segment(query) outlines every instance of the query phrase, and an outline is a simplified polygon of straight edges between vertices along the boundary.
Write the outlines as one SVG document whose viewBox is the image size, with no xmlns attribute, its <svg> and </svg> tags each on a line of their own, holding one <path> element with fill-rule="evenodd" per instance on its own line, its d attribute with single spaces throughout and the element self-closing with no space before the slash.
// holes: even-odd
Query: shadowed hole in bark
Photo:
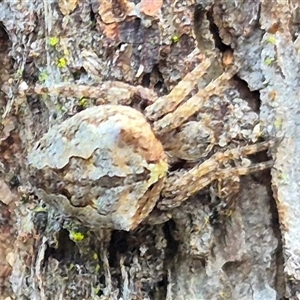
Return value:
<svg viewBox="0 0 300 300">
<path fill-rule="evenodd" d="M 17 175 L 13 175 L 9 181 L 9 184 L 11 188 L 15 188 L 19 187 L 21 183 L 20 182 L 19 177 Z"/>
<path fill-rule="evenodd" d="M 240 261 L 233 261 L 235 262 L 230 261 L 228 262 L 227 262 L 222 266 L 222 270 L 227 274 L 235 274 L 236 270 L 242 265 L 242 262 Z"/>
<path fill-rule="evenodd" d="M 109 259 L 109 263 L 110 267 L 114 268 L 119 266 L 119 254 L 125 254 L 128 250 L 128 242 L 129 234 L 128 232 L 116 230 L 112 232 L 112 234 L 109 247 L 108 246 L 108 250 L 109 256 L 108 254 Z"/>
<path fill-rule="evenodd" d="M 179 245 L 179 244 L 174 238 L 172 234 L 173 231 L 174 233 L 176 229 L 176 225 L 175 223 L 172 219 L 168 221 L 163 225 L 163 230 L 165 237 L 167 241 L 166 256 L 169 257 L 174 257 L 177 253 Z"/>
<path fill-rule="evenodd" d="M 169 166 L 169 172 L 173 172 L 177 170 L 183 169 L 185 168 L 187 163 L 185 162 L 187 161 L 180 160 L 174 163 Z"/>
<path fill-rule="evenodd" d="M 231 50 L 231 47 L 223 43 L 222 40 L 219 35 L 219 30 L 214 21 L 213 14 L 213 8 L 211 8 L 207 13 L 207 18 L 209 22 L 210 26 L 210 30 L 213 36 L 215 43 L 216 48 L 217 48 L 223 53 L 227 50 Z"/>
<path fill-rule="evenodd" d="M 162 62 L 161 60 L 160 63 L 155 65 L 154 65 L 152 73 L 154 73 L 155 79 L 156 77 L 156 82 L 154 85 L 154 90 L 158 96 L 161 96 L 167 94 L 168 92 L 167 86 L 165 84 L 163 75 L 159 68 Z"/>
<path fill-rule="evenodd" d="M 248 85 L 247 82 L 235 75 L 232 79 L 233 84 L 234 82 L 235 87 L 239 92 L 242 99 L 246 101 L 251 109 L 255 112 L 258 113 L 260 109 L 261 103 L 260 95 L 259 91 L 256 90 L 252 91 L 250 90 Z"/>
<path fill-rule="evenodd" d="M 72 73 L 74 80 L 80 80 L 82 78 L 86 77 L 88 73 L 87 72 L 83 67 L 82 67 L 78 69 L 73 71 Z"/>
<path fill-rule="evenodd" d="M 32 132 L 35 132 L 36 139 L 38 140 L 38 138 L 42 136 L 47 130 L 47 128 L 43 128 L 42 126 L 38 127 L 37 127 L 33 124 L 39 124 L 43 123 L 48 122 L 49 118 L 49 112 L 46 106 L 45 101 L 43 101 L 41 97 L 34 95 L 27 95 L 26 98 L 29 109 L 30 110 L 32 123 L 30 124 L 32 127 Z"/>
<path fill-rule="evenodd" d="M 104 285 L 105 287 L 105 276 L 103 275 L 99 277 L 99 283 L 100 285 Z M 97 296 L 101 297 L 102 296 L 104 295 L 104 290 L 102 289 L 100 289 L 97 294 Z"/>
<path fill-rule="evenodd" d="M 150 81 L 151 73 L 145 73 L 142 78 L 142 85 L 143 87 L 147 87 L 147 89 L 150 85 Z"/>
<path fill-rule="evenodd" d="M 8 51 L 11 45 L 7 31 L 5 27 L 1 21 L 0 24 L 0 52 L 3 52 L 1 53 Z"/>
<path fill-rule="evenodd" d="M 250 175 L 253 180 L 258 183 L 262 185 L 269 186 L 271 181 L 271 177 L 270 170 L 268 169 L 264 170 L 262 170 L 258 172 L 254 173 L 253 173 Z M 257 153 L 253 155 L 249 156 L 249 158 L 254 164 L 262 162 L 267 161 L 270 159 L 267 153 L 267 151 L 262 151 L 264 152 Z"/>
<path fill-rule="evenodd" d="M 2 115 L 6 110 L 7 103 L 9 103 L 9 97 L 5 91 L 5 86 L 7 85 L 7 81 L 13 65 L 13 60 L 9 55 L 11 48 L 12 44 L 9 38 L 9 36 L 5 26 L 4 26 L 2 22 L 0 22 L 0 63 L 1 67 L 0 86 L 0 115 Z M 0 131 L 1 133 L 4 127 L 1 121 L 0 127 Z M 0 153 L 5 153 L 1 151 Z"/>
<path fill-rule="evenodd" d="M 134 94 L 133 97 L 132 101 L 131 104 L 132 102 L 132 107 L 133 107 L 141 112 L 143 112 L 148 105 L 150 104 L 149 99 L 142 98 L 140 95 Z"/>
<path fill-rule="evenodd" d="M 164 80 L 163 75 L 160 71 L 159 68 L 159 64 L 155 64 L 152 69 L 151 73 L 145 73 L 142 78 L 141 84 L 143 87 L 152 88 L 153 85 L 153 87 L 155 92 L 160 96 L 163 94 L 167 94 L 168 93 L 167 89 L 164 85 Z"/>
<path fill-rule="evenodd" d="M 91 29 L 92 30 L 96 30 L 97 18 L 95 13 L 92 8 L 92 6 L 91 4 L 90 13 Z"/>
<path fill-rule="evenodd" d="M 27 96 L 27 103 L 33 115 L 39 114 L 45 107 L 41 101 L 40 101 L 39 97 L 29 95 L 31 96 Z"/>
<path fill-rule="evenodd" d="M 166 292 L 167 290 L 168 282 L 167 275 L 164 275 L 162 280 L 158 282 L 158 287 L 160 288 L 164 288 Z"/>
<path fill-rule="evenodd" d="M 47 264 L 46 263 L 50 257 L 54 258 L 63 264 L 67 264 L 71 263 L 75 264 L 79 264 L 83 263 L 80 258 L 80 254 L 77 246 L 69 237 L 69 233 L 67 230 L 63 229 L 59 231 L 57 239 L 58 243 L 58 248 L 48 247 L 45 254 L 44 264 Z"/>
</svg>

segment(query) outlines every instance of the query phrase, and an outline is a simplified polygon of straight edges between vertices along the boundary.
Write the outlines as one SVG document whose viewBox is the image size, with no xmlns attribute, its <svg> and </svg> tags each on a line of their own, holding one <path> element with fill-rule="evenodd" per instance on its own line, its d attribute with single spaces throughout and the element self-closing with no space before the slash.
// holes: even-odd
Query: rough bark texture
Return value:
<svg viewBox="0 0 300 300">
<path fill-rule="evenodd" d="M 0 126 L 0 201 L 0 299 L 213 299 L 259 300 L 300 299 L 299 249 L 300 215 L 299 193 L 300 159 L 299 104 L 300 22 L 298 0 L 254 0 L 250 1 L 204 0 L 173 1 L 119 0 L 19 1 L 0 1 L 0 87 Z M 132 105 L 144 107 L 155 98 L 154 93 L 134 89 L 138 84 L 151 89 L 159 96 L 167 94 L 188 73 L 199 63 L 192 54 L 198 49 L 203 56 L 231 52 L 240 68 L 234 78 L 235 86 L 248 102 L 253 111 L 259 113 L 262 135 L 268 139 L 281 138 L 281 143 L 271 152 L 275 163 L 272 171 L 242 178 L 237 204 L 228 214 L 218 215 L 212 206 L 210 189 L 202 191 L 158 220 L 154 211 L 148 221 L 129 232 L 105 229 L 91 230 L 72 218 L 67 218 L 35 196 L 33 182 L 40 180 L 27 165 L 27 156 L 36 141 L 44 135 L 48 128 L 87 107 L 113 101 L 118 97 L 130 100 Z M 72 83 L 92 86 L 88 95 L 72 95 Z M 108 93 L 101 93 L 96 86 L 108 81 Z M 71 83 L 62 93 L 57 87 L 62 83 Z M 118 89 L 114 91 L 114 80 L 119 80 Z M 215 73 L 221 73 L 216 64 Z M 211 71 L 203 77 L 212 76 Z"/>
</svg>

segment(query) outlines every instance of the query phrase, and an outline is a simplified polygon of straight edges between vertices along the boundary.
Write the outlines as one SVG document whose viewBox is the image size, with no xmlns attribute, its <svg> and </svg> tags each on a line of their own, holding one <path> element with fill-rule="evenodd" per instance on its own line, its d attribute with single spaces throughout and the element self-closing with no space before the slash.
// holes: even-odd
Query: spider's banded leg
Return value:
<svg viewBox="0 0 300 300">
<path fill-rule="evenodd" d="M 216 174 L 217 179 L 225 179 L 232 176 L 242 176 L 262 171 L 268 169 L 269 169 L 274 165 L 274 161 L 272 160 L 271 160 L 263 162 L 254 164 L 255 165 L 244 167 L 246 166 L 241 166 L 217 171 Z"/>
<path fill-rule="evenodd" d="M 198 165 L 184 173 L 172 175 L 166 181 L 165 186 L 162 192 L 163 200 L 158 204 L 158 208 L 163 209 L 168 209 L 179 206 L 184 201 L 188 199 L 192 195 L 209 185 L 212 181 L 236 175 L 240 176 L 260 171 L 272 167 L 274 161 L 269 161 L 246 167 L 239 167 L 227 169 L 221 169 L 220 165 L 223 161 L 238 159 L 239 157 L 261 152 L 275 145 L 276 141 L 267 141 L 256 144 L 245 146 L 244 147 L 228 150 L 222 153 L 216 153 L 206 161 L 199 165 Z"/>
<path fill-rule="evenodd" d="M 165 183 L 165 186 L 162 192 L 162 200 L 156 206 L 161 210 L 168 210 L 180 206 L 182 202 L 186 201 L 188 198 L 198 191 L 199 191 L 209 185 L 212 181 L 216 180 L 215 174 L 212 172 L 208 173 L 203 177 L 198 178 L 190 176 L 189 171 L 181 176 L 172 176 L 168 178 Z"/>
<path fill-rule="evenodd" d="M 237 159 L 243 156 L 245 156 L 261 152 L 269 149 L 274 147 L 278 142 L 278 140 L 277 139 L 273 140 L 265 141 L 254 144 L 227 150 L 224 152 L 218 152 L 213 155 L 209 160 L 213 159 L 213 160 L 218 162 L 218 163 L 226 161 L 231 160 Z"/>
<path fill-rule="evenodd" d="M 78 84 L 70 82 L 68 83 L 56 84 L 50 87 L 44 87 L 40 85 L 37 85 L 33 87 L 30 87 L 24 90 L 20 89 L 19 92 L 21 94 L 26 93 L 26 95 L 35 94 L 42 95 L 46 95 L 70 97 L 82 98 L 83 97 L 95 99 L 101 99 L 99 104 L 118 104 L 129 105 L 132 101 L 133 94 L 140 95 L 142 98 L 149 99 L 154 102 L 157 98 L 157 96 L 154 92 L 147 88 L 140 86 L 132 86 L 128 84 L 122 82 L 116 81 L 109 81 L 96 85 L 88 85 Z"/>
<path fill-rule="evenodd" d="M 255 165 L 247 167 L 239 167 L 221 170 L 214 171 L 207 173 L 204 177 L 200 176 L 200 178 L 194 177 L 190 178 L 189 171 L 181 177 L 171 178 L 173 177 L 168 178 L 164 189 L 162 194 L 163 198 L 158 204 L 158 208 L 162 210 L 168 210 L 180 206 L 182 202 L 186 201 L 189 197 L 204 188 L 208 186 L 213 181 L 227 178 L 231 176 L 241 176 L 246 175 L 268 169 L 272 167 L 274 163 L 272 160 L 264 162 Z M 201 170 L 201 164 L 199 167 L 199 173 L 201 174 L 203 170 Z M 176 188 L 174 191 L 174 186 Z"/>
<path fill-rule="evenodd" d="M 169 94 L 158 99 L 157 99 L 155 103 L 147 107 L 145 111 L 146 118 L 152 121 L 157 119 L 166 114 L 176 109 L 176 108 L 193 89 L 197 83 L 200 77 L 202 77 L 210 66 L 213 58 L 210 57 L 205 59 L 202 63 L 198 65 L 179 82 L 172 90 Z"/>
<path fill-rule="evenodd" d="M 160 135 L 169 132 L 178 127 L 182 124 L 190 117 L 197 112 L 212 95 L 220 95 L 228 86 L 227 81 L 231 79 L 235 75 L 237 71 L 237 67 L 235 66 L 230 69 L 208 84 L 203 90 L 199 90 L 198 93 L 193 96 L 188 100 L 177 108 L 174 112 L 169 113 L 154 123 L 153 126 L 154 131 Z"/>
</svg>

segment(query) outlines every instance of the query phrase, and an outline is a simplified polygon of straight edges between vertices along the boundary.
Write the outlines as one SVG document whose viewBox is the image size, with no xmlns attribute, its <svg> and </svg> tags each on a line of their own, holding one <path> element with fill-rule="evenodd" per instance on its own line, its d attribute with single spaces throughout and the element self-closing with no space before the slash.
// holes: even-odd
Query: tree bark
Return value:
<svg viewBox="0 0 300 300">
<path fill-rule="evenodd" d="M 274 0 L 232 1 L 222 0 L 188 1 L 70 0 L 66 1 L 1 1 L 0 6 L 0 62 L 2 67 L 0 77 L 0 119 L 1 123 L 0 140 L 0 217 L 0 280 L 1 288 L 0 299 L 204 299 L 263 299 L 300 299 L 299 250 L 299 172 L 299 90 L 300 8 L 297 0 Z M 36 196 L 32 182 L 42 181 L 27 164 L 27 156 L 33 146 L 49 128 L 85 108 L 115 99 L 104 93 L 85 97 L 72 93 L 72 83 L 96 87 L 105 82 L 120 81 L 128 87 L 140 85 L 149 89 L 147 93 L 130 94 L 131 106 L 147 107 L 152 97 L 167 95 L 199 62 L 201 57 L 221 56 L 226 69 L 226 53 L 232 53 L 239 70 L 230 83 L 260 117 L 260 129 L 264 138 L 278 141 L 276 148 L 269 153 L 274 161 L 273 170 L 242 178 L 236 204 L 229 215 L 219 215 L 212 206 L 211 188 L 204 190 L 170 212 L 171 218 L 158 219 L 159 208 L 134 230 L 128 232 L 108 229 L 91 230 L 72 218 L 68 218 Z M 203 79 L 207 83 L 221 71 L 217 61 Z M 60 92 L 56 89 L 62 83 L 70 83 L 69 90 Z M 259 161 L 265 157 L 256 156 L 252 159 Z M 199 89 L 204 83 L 199 81 Z"/>
</svg>

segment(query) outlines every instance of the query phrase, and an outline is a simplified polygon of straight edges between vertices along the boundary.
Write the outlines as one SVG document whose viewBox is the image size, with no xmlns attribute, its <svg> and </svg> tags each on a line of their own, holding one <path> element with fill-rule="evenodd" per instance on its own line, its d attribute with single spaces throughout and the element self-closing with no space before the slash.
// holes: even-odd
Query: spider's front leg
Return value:
<svg viewBox="0 0 300 300">
<path fill-rule="evenodd" d="M 271 148 L 275 145 L 276 141 L 266 141 L 257 144 L 249 145 L 239 148 L 231 149 L 224 152 L 218 152 L 204 162 L 187 171 L 178 171 L 171 175 L 166 181 L 165 186 L 162 192 L 162 199 L 158 204 L 158 208 L 162 210 L 168 210 L 179 206 L 191 196 L 206 187 L 215 180 L 224 180 L 234 176 L 241 176 L 257 172 L 270 168 L 274 165 L 272 160 L 267 161 L 248 166 L 239 166 L 231 168 L 222 168 L 223 163 L 230 160 L 235 161 L 239 159 L 240 157 L 257 153 Z"/>
<path fill-rule="evenodd" d="M 224 73 L 214 80 L 209 83 L 203 90 L 200 90 L 193 96 L 181 105 L 177 107 L 175 111 L 169 113 L 162 118 L 153 123 L 153 127 L 154 131 L 160 135 L 165 134 L 179 127 L 188 119 L 192 116 L 199 111 L 199 110 L 209 98 L 213 95 L 221 95 L 228 87 L 228 81 L 235 75 L 237 71 L 237 67 L 232 67 L 231 69 Z"/>
<path fill-rule="evenodd" d="M 91 85 L 81 84 L 74 82 L 72 82 L 57 84 L 47 87 L 38 84 L 34 86 L 27 86 L 25 83 L 19 87 L 19 95 L 45 95 L 69 97 L 95 99 L 97 105 L 107 104 L 122 105 L 130 105 L 134 97 L 142 99 L 148 99 L 152 103 L 157 99 L 157 95 L 151 90 L 138 85 L 139 86 L 134 86 L 118 81 L 107 81 L 97 84 Z"/>
<path fill-rule="evenodd" d="M 205 59 L 202 63 L 197 66 L 181 80 L 167 96 L 160 97 L 151 105 L 146 108 L 145 113 L 147 119 L 153 122 L 152 128 L 157 135 L 161 136 L 179 127 L 187 120 L 201 109 L 205 102 L 213 95 L 221 95 L 228 86 L 228 81 L 236 74 L 238 67 L 234 65 L 224 72 L 216 76 L 215 72 L 216 66 L 221 64 L 216 56 L 214 56 Z M 193 90 L 201 80 L 202 77 L 207 77 L 209 78 L 203 89 L 199 89 L 198 92 L 187 100 Z M 214 63 L 211 62 L 215 59 Z"/>
</svg>

